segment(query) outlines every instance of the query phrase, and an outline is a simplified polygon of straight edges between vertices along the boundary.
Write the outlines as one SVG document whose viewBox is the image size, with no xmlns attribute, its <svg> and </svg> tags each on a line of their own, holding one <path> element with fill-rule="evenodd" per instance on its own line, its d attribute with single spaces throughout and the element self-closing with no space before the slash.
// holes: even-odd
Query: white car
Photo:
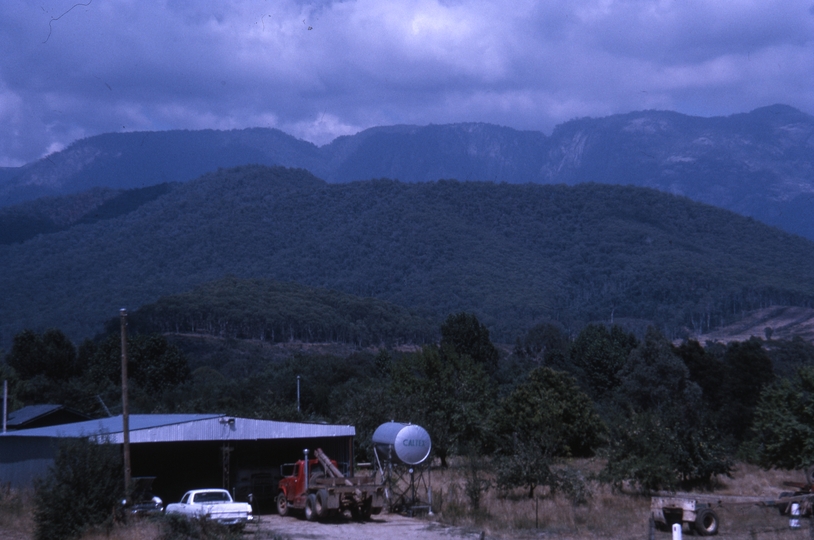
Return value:
<svg viewBox="0 0 814 540">
<path fill-rule="evenodd" d="M 243 502 L 234 502 L 228 491 L 221 489 L 201 489 L 188 491 L 182 498 L 180 502 L 167 505 L 165 514 L 179 514 L 189 518 L 204 518 L 227 526 L 241 528 L 253 520 L 252 508 L 250 504 Z"/>
</svg>

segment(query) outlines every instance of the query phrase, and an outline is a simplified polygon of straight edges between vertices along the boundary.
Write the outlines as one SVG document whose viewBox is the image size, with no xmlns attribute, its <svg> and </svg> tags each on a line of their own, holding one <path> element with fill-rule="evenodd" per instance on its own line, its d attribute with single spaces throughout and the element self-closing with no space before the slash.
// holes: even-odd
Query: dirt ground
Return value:
<svg viewBox="0 0 814 540">
<path fill-rule="evenodd" d="M 554 540 L 574 540 L 628 537 L 629 531 L 623 536 L 586 531 L 521 530 L 494 532 L 445 525 L 424 517 L 411 518 L 396 514 L 383 514 L 368 522 L 355 522 L 347 518 L 328 523 L 312 523 L 296 517 L 281 518 L 276 515 L 262 515 L 258 525 L 249 527 L 243 535 L 248 539 L 264 540 L 274 538 L 289 540 L 375 540 L 393 538 L 401 540 L 447 540 L 456 539 L 521 540 L 545 539 Z M 717 509 L 722 521 L 720 534 L 715 537 L 721 540 L 752 539 L 775 540 L 807 540 L 814 537 L 808 519 L 802 519 L 799 529 L 788 529 L 788 518 L 776 515 L 776 510 L 744 506 L 733 508 Z M 655 540 L 670 540 L 673 536 L 669 533 L 655 531 Z M 641 527 L 641 532 L 632 538 L 648 539 L 648 530 L 645 522 Z M 684 537 L 697 537 L 685 526 Z"/>
<path fill-rule="evenodd" d="M 391 538 L 402 540 L 426 540 L 479 539 L 482 531 L 455 527 L 449 527 L 428 519 L 419 517 L 411 518 L 396 514 L 381 514 L 366 522 L 356 522 L 349 519 L 342 519 L 329 523 L 309 522 L 297 517 L 282 517 L 272 514 L 260 516 L 260 524 L 256 527 L 252 526 L 247 529 L 245 537 L 267 538 L 275 534 L 291 540 L 344 540 L 348 539 L 361 540 L 377 540 Z"/>
</svg>

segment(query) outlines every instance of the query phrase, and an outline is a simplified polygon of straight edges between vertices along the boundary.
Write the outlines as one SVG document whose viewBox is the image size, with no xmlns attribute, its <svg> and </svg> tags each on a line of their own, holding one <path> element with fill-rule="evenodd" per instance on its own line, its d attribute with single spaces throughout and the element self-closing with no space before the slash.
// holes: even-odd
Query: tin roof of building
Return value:
<svg viewBox="0 0 814 540">
<path fill-rule="evenodd" d="M 61 405 L 45 404 L 41 404 L 37 405 L 26 406 L 16 411 L 10 412 L 8 415 L 8 424 L 9 426 L 22 424 L 41 417 L 50 413 L 55 412 L 63 408 Z"/>
<path fill-rule="evenodd" d="M 131 443 L 162 442 L 242 440 L 285 439 L 350 436 L 355 436 L 355 426 L 344 425 L 318 424 L 270 421 L 228 416 L 220 414 L 166 414 L 140 415 L 129 415 L 129 434 Z M 123 420 L 121 415 L 112 417 L 68 424 L 8 432 L 1 436 L 10 437 L 38 437 L 55 438 L 88 437 L 104 438 L 114 444 L 123 442 Z"/>
<path fill-rule="evenodd" d="M 47 423 L 58 424 L 72 422 L 76 422 L 90 419 L 90 417 L 82 413 L 61 405 L 51 404 L 37 404 L 23 407 L 15 411 L 9 413 L 7 419 L 7 427 L 10 429 L 25 429 L 26 425 L 37 424 L 41 427 Z"/>
</svg>

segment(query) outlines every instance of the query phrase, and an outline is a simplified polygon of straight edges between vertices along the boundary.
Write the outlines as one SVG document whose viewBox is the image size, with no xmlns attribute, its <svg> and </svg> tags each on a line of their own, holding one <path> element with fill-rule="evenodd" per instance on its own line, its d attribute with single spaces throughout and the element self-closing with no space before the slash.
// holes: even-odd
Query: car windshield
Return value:
<svg viewBox="0 0 814 540">
<path fill-rule="evenodd" d="M 198 503 L 209 502 L 229 502 L 229 496 L 226 492 L 216 491 L 211 492 L 206 492 L 200 493 L 195 495 L 194 502 Z"/>
</svg>

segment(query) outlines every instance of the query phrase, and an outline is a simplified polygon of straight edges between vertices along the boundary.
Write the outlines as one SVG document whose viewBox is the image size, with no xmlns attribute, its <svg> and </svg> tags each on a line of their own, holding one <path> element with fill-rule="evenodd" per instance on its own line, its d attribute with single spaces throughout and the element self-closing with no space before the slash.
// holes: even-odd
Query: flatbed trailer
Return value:
<svg viewBox="0 0 814 540">
<path fill-rule="evenodd" d="M 790 513 L 792 503 L 798 502 L 801 516 L 811 516 L 814 503 L 814 494 L 808 493 L 782 493 L 778 498 L 766 497 L 684 493 L 671 493 L 661 492 L 651 498 L 651 516 L 658 530 L 669 531 L 674 523 L 688 524 L 699 536 L 711 536 L 718 533 L 720 521 L 714 508 L 732 505 L 756 505 L 766 507 L 776 507 L 784 516 Z"/>
</svg>

